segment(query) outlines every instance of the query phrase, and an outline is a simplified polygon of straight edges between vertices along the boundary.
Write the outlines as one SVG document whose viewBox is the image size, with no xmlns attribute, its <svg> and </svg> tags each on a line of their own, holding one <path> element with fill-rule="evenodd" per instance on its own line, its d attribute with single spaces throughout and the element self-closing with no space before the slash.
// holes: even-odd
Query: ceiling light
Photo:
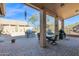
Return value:
<svg viewBox="0 0 79 59">
<path fill-rule="evenodd" d="M 75 13 L 78 14 L 79 14 L 79 10 L 76 10 Z"/>
<path fill-rule="evenodd" d="M 61 3 L 60 6 L 63 7 L 64 5 L 64 3 Z"/>
</svg>

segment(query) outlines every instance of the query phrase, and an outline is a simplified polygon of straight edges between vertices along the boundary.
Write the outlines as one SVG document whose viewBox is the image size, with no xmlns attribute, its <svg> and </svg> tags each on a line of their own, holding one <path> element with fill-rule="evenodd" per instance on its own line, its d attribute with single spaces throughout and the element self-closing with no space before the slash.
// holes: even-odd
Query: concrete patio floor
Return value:
<svg viewBox="0 0 79 59">
<path fill-rule="evenodd" d="M 13 45 L 10 40 L 12 38 L 10 37 L 3 37 L 4 42 L 0 42 L 0 56 L 79 56 L 79 38 L 77 37 L 70 37 L 70 40 L 60 40 L 56 42 L 59 44 L 55 45 L 47 44 L 49 46 L 46 48 L 41 48 L 39 44 L 39 42 L 37 38 L 30 38 L 28 39 L 24 37 L 15 37 L 16 41 Z M 1 37 L 0 39 L 2 39 Z"/>
</svg>

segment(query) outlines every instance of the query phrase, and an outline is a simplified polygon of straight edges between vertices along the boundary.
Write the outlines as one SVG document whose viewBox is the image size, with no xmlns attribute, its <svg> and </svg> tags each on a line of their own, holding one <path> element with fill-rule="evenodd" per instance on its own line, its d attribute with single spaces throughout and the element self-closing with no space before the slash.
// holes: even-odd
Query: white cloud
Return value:
<svg viewBox="0 0 79 59">
<path fill-rule="evenodd" d="M 21 9 L 10 9 L 9 11 L 8 9 L 8 13 L 6 10 L 6 16 L 8 17 L 16 15 L 16 13 L 21 13 L 25 11 Z"/>
</svg>

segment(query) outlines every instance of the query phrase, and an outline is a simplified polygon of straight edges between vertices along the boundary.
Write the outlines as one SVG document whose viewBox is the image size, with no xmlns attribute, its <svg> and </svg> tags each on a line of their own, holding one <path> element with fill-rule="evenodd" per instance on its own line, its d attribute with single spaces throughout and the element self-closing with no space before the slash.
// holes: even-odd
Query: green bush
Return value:
<svg viewBox="0 0 79 59">
<path fill-rule="evenodd" d="M 0 30 L 0 35 L 1 35 L 3 30 Z"/>
</svg>

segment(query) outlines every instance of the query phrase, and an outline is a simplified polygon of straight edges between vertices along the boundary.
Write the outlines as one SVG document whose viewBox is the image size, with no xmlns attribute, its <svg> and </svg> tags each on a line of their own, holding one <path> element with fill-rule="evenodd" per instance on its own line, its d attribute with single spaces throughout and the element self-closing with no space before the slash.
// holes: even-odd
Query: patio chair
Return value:
<svg viewBox="0 0 79 59">
<path fill-rule="evenodd" d="M 59 32 L 59 39 L 62 40 L 66 38 L 66 34 L 64 30 L 61 29 Z"/>
<path fill-rule="evenodd" d="M 40 33 L 37 33 L 38 38 L 40 41 Z"/>
<path fill-rule="evenodd" d="M 47 41 L 52 43 L 50 44 L 56 44 L 56 43 L 58 36 L 59 35 L 55 35 L 55 37 L 54 38 L 50 37 L 45 36 L 47 37 L 45 38 L 49 40 Z M 40 33 L 37 33 L 38 38 L 40 41 Z"/>
<path fill-rule="evenodd" d="M 55 37 L 54 38 L 50 37 L 45 37 L 49 40 L 47 41 L 52 43 L 50 44 L 56 44 L 56 43 L 58 36 L 59 35 L 55 35 Z"/>
</svg>

